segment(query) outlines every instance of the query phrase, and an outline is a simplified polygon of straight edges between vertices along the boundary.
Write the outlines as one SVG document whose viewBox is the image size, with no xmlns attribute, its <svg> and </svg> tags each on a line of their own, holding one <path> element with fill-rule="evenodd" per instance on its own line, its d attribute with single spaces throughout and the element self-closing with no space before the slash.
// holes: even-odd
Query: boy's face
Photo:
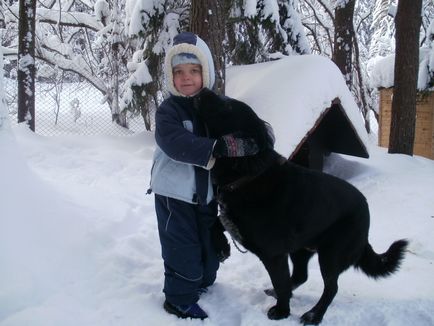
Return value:
<svg viewBox="0 0 434 326">
<path fill-rule="evenodd" d="M 203 86 L 202 75 L 202 66 L 198 64 L 193 64 L 188 63 L 176 65 L 173 69 L 173 81 L 174 85 L 178 92 L 186 96 L 191 96 L 197 93 L 201 90 Z"/>
</svg>

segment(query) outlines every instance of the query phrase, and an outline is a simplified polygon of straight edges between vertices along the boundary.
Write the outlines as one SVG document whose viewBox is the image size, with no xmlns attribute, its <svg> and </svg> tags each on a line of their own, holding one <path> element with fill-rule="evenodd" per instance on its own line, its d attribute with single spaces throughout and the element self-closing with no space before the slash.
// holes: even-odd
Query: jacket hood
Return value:
<svg viewBox="0 0 434 326">
<path fill-rule="evenodd" d="M 165 59 L 165 66 L 166 80 L 169 92 L 174 95 L 179 96 L 184 96 L 176 90 L 173 81 L 172 64 L 172 58 L 176 55 L 182 53 L 187 53 L 194 54 L 200 61 L 202 68 L 203 87 L 211 89 L 214 85 L 215 79 L 215 71 L 214 64 L 210 50 L 204 41 L 199 37 L 193 33 L 189 32 L 183 32 L 174 37 L 173 47 L 167 52 Z"/>
</svg>

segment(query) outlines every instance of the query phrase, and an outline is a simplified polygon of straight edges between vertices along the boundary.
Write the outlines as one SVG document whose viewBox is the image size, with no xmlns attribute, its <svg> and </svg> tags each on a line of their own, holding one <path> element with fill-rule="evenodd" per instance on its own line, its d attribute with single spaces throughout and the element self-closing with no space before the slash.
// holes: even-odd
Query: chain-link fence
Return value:
<svg viewBox="0 0 434 326">
<path fill-rule="evenodd" d="M 78 134 L 87 135 L 101 134 L 118 135 L 127 135 L 146 130 L 142 116 L 139 114 L 135 116 L 127 115 L 127 120 L 128 128 L 122 127 L 112 121 L 112 115 L 108 104 L 104 102 L 102 94 L 86 81 L 74 82 L 49 83 L 45 82 L 37 81 L 35 87 L 35 132 L 42 135 Z M 11 122 L 17 122 L 17 80 L 13 78 L 4 77 L 4 84 L 6 100 L 9 110 Z"/>
</svg>

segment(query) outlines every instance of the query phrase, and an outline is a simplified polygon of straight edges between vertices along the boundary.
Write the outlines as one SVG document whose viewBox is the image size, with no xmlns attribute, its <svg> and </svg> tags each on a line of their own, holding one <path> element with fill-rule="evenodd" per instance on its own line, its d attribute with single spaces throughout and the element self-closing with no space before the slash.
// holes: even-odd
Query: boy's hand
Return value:
<svg viewBox="0 0 434 326">
<path fill-rule="evenodd" d="M 213 150 L 213 155 L 215 158 L 226 157 L 238 157 L 251 156 L 256 154 L 259 152 L 259 148 L 257 144 L 253 138 L 247 137 L 242 137 L 236 134 L 228 134 L 219 138 L 216 143 Z"/>
</svg>

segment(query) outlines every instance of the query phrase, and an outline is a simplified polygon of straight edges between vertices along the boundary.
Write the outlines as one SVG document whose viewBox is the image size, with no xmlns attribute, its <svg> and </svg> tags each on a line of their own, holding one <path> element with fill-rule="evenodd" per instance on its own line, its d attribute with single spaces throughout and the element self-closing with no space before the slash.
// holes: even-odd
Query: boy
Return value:
<svg viewBox="0 0 434 326">
<path fill-rule="evenodd" d="M 175 36 L 173 46 L 166 55 L 165 65 L 168 88 L 171 95 L 161 104 L 156 113 L 156 123 L 155 138 L 158 145 L 154 154 L 151 182 L 151 187 L 155 195 L 155 206 L 165 271 L 164 291 L 165 295 L 164 310 L 181 318 L 195 318 L 204 319 L 208 316 L 197 303 L 200 293 L 205 292 L 207 287 L 214 283 L 219 265 L 219 256 L 212 242 L 210 230 L 217 219 L 217 204 L 213 197 L 213 191 L 209 171 L 212 167 L 216 157 L 255 155 L 259 149 L 251 138 L 237 138 L 232 135 L 227 135 L 217 140 L 206 137 L 206 129 L 197 116 L 194 106 L 195 98 L 203 88 L 212 88 L 214 83 L 214 64 L 208 47 L 196 34 L 185 32 Z"/>
</svg>

